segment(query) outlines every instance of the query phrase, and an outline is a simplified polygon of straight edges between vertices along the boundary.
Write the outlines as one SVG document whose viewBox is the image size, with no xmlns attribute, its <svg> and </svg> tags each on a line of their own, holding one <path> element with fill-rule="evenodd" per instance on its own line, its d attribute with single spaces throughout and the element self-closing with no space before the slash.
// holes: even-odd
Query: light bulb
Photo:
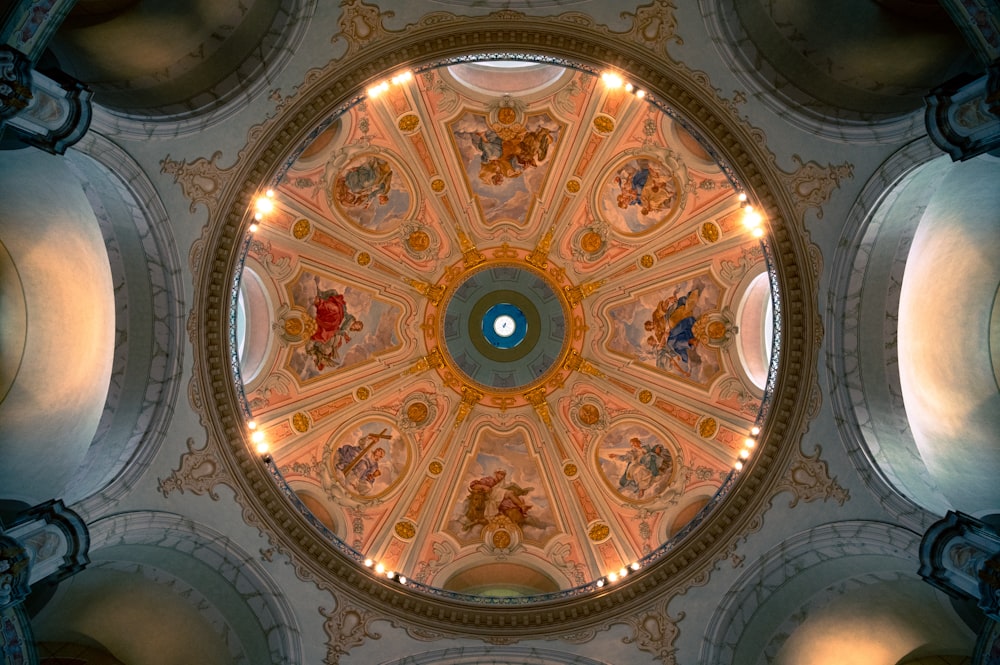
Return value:
<svg viewBox="0 0 1000 665">
<path fill-rule="evenodd" d="M 612 72 L 606 72 L 602 74 L 602 80 L 607 87 L 612 88 L 619 88 L 624 84 L 623 79 L 618 75 Z"/>
</svg>

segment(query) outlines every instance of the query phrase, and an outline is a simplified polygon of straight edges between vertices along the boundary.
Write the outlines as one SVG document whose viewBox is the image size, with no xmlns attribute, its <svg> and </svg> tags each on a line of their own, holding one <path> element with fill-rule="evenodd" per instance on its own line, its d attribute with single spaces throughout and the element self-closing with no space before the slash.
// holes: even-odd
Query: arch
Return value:
<svg viewBox="0 0 1000 665">
<path fill-rule="evenodd" d="M 176 606 L 179 614 L 190 614 L 181 605 L 190 607 L 225 640 L 231 662 L 265 665 L 280 662 L 302 662 L 302 648 L 298 625 L 284 594 L 258 562 L 221 533 L 173 514 L 148 511 L 135 511 L 102 518 L 90 525 L 92 566 L 58 591 L 60 599 L 43 610 L 36 620 L 40 635 L 59 632 L 60 622 L 81 617 L 73 614 L 74 609 L 87 613 L 86 594 L 79 603 L 71 602 L 75 587 L 82 593 L 100 593 L 101 587 L 122 588 L 131 579 L 145 590 L 142 597 L 149 601 L 163 600 Z M 179 633 L 172 638 L 181 642 L 189 638 Z"/>
<path fill-rule="evenodd" d="M 490 561 L 466 567 L 449 575 L 441 586 L 445 590 L 477 596 L 530 596 L 555 592 L 560 589 L 560 584 L 548 574 L 539 569 L 519 563 L 510 563 Z M 502 584 L 495 581 L 503 579 Z"/>
<path fill-rule="evenodd" d="M 240 375 L 248 390 L 252 390 L 261 381 L 260 371 L 269 365 L 269 358 L 275 338 L 267 325 L 270 317 L 262 316 L 254 316 L 253 312 L 263 311 L 268 312 L 273 311 L 273 304 L 277 300 L 269 287 L 274 285 L 262 279 L 256 269 L 255 262 L 247 261 L 241 274 L 241 282 L 237 301 L 236 334 L 237 349 L 236 354 L 240 362 Z"/>
<path fill-rule="evenodd" d="M 262 96 L 301 45 L 316 8 L 316 0 L 260 0 L 249 3 L 206 3 L 201 15 L 214 17 L 215 25 L 174 25 L 176 46 L 171 63 L 157 63 L 139 54 L 129 59 L 130 41 L 141 44 L 133 35 L 154 30 L 158 24 L 145 22 L 142 12 L 123 12 L 93 26 L 81 25 L 75 29 L 72 20 L 58 34 L 51 47 L 68 73 L 98 88 L 98 102 L 94 107 L 92 128 L 106 135 L 141 140 L 154 136 L 174 137 L 194 134 L 233 118 L 249 104 Z M 117 68 L 108 63 L 118 61 Z"/>
<path fill-rule="evenodd" d="M 960 73 L 971 61 L 967 47 L 942 10 L 936 22 L 897 16 L 889 21 L 883 3 L 858 3 L 808 7 L 791 3 L 764 3 L 753 0 L 726 1 L 700 0 L 699 4 L 713 43 L 751 96 L 798 128 L 831 140 L 879 143 L 923 135 L 923 94 L 931 88 Z M 858 63 L 840 63 L 841 71 L 829 66 L 837 49 L 848 48 L 869 54 L 864 62 L 880 62 L 877 71 Z M 936 55 L 919 64 L 910 57 L 917 42 Z M 899 22 L 905 21 L 907 28 L 900 31 Z"/>
<path fill-rule="evenodd" d="M 380 665 L 479 665 L 485 662 L 502 662 L 506 665 L 607 665 L 606 661 L 598 661 L 585 656 L 541 648 L 504 645 L 505 646 L 462 646 L 410 655 L 403 658 L 385 662 Z"/>
<path fill-rule="evenodd" d="M 975 633 L 959 621 L 940 593 L 935 592 L 909 571 L 859 574 L 832 584 L 810 596 L 793 615 L 788 616 L 774 632 L 757 661 L 761 665 L 790 665 L 807 659 L 816 665 L 836 665 L 849 660 L 874 665 L 895 665 L 915 652 L 970 656 Z"/>
<path fill-rule="evenodd" d="M 836 591 L 823 591 L 848 582 L 855 585 L 904 576 L 908 579 L 918 580 L 914 572 L 917 565 L 920 536 L 913 531 L 887 523 L 860 521 L 846 521 L 826 524 L 792 536 L 769 550 L 748 568 L 725 594 L 709 622 L 700 654 L 700 662 L 725 664 L 736 663 L 755 663 L 758 657 L 764 654 L 773 635 L 781 634 L 781 625 L 817 594 L 831 596 Z M 781 645 L 773 645 L 772 650 L 777 651 Z"/>
<path fill-rule="evenodd" d="M 1000 491 L 995 480 L 1000 473 L 1000 446 L 996 434 L 1000 426 L 1000 359 L 997 354 L 1000 338 L 995 327 L 1000 318 L 1000 189 L 1000 158 L 984 155 L 963 162 L 948 164 L 943 177 L 919 215 L 908 251 L 898 304 L 898 344 L 900 387 L 916 449 L 932 480 L 953 509 L 975 514 L 1000 509 Z M 910 212 L 896 203 L 888 211 L 889 216 Z"/>
<path fill-rule="evenodd" d="M 900 280 L 914 224 L 905 216 L 892 218 L 884 214 L 905 191 L 910 201 L 899 209 L 922 206 L 947 168 L 947 162 L 927 138 L 908 144 L 894 154 L 871 176 L 849 212 L 832 264 L 833 293 L 840 294 L 827 305 L 827 362 L 831 375 L 844 378 L 830 387 L 833 407 L 850 458 L 869 489 L 891 513 L 913 529 L 924 530 L 948 509 L 946 501 L 931 483 L 917 453 L 902 401 L 896 345 L 882 345 L 883 333 L 895 339 Z M 877 336 L 880 348 L 863 347 L 864 334 Z M 862 320 L 884 325 L 886 330 L 862 330 Z M 862 360 L 862 353 L 876 353 L 875 359 Z M 919 179 L 916 171 L 927 165 Z"/>
<path fill-rule="evenodd" d="M 90 518 L 113 503 L 112 499 L 125 493 L 138 479 L 155 454 L 164 437 L 179 392 L 183 350 L 183 296 L 182 271 L 167 212 L 154 187 L 139 165 L 118 146 L 92 130 L 67 155 L 68 164 L 81 180 L 98 215 L 109 255 L 116 290 L 115 347 L 111 381 L 100 423 L 67 494 L 67 502 L 81 502 L 73 508 Z"/>
<path fill-rule="evenodd" d="M 897 508 L 902 520 L 917 519 L 922 528 L 953 507 L 972 512 L 988 508 L 995 496 L 991 479 L 996 472 L 994 438 L 996 382 L 986 349 L 947 343 L 956 329 L 973 329 L 986 338 L 998 280 L 995 268 L 998 244 L 990 240 L 996 219 L 983 183 L 995 169 L 995 159 L 988 157 L 958 165 L 939 155 L 925 139 L 898 152 L 875 174 L 852 209 L 834 263 L 835 292 L 843 294 L 830 305 L 829 367 L 845 381 L 832 387 L 834 404 L 849 452 L 870 488 L 883 498 L 892 493 L 906 498 Z M 949 317 L 945 318 L 925 298 L 933 292 L 938 301 L 947 294 Z M 946 261 L 937 256 L 943 248 L 951 253 Z M 875 475 L 892 489 L 876 487 Z M 969 445 L 980 452 L 969 455 Z"/>
<path fill-rule="evenodd" d="M 3 291 L 18 294 L 10 301 L 19 305 L 9 319 L 20 325 L 3 326 L 4 367 L 15 371 L 0 403 L 0 446 L 3 450 L 2 485 L 8 497 L 34 505 L 52 497 L 64 498 L 98 428 L 112 370 L 115 311 L 113 276 L 100 226 L 98 211 L 94 209 L 81 182 L 66 161 L 30 148 L 0 153 L 0 233 L 7 258 L 3 271 Z M 47 464 L 39 464 L 39 449 L 48 452 Z"/>
<path fill-rule="evenodd" d="M 773 347 L 774 323 L 774 315 L 769 277 L 763 263 L 760 263 L 760 270 L 754 274 L 749 272 L 733 300 L 738 303 L 736 317 L 739 333 L 735 346 L 738 363 L 748 381 L 748 385 L 755 387 L 757 391 L 762 393 L 767 382 Z"/>
</svg>

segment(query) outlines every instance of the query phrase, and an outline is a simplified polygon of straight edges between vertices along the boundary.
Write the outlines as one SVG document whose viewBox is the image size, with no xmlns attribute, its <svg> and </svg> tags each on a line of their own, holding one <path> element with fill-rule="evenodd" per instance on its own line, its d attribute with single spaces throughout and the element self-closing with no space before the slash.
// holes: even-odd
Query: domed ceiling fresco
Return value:
<svg viewBox="0 0 1000 665">
<path fill-rule="evenodd" d="M 454 64 L 399 76 L 323 123 L 291 155 L 258 209 L 234 300 L 234 341 L 247 413 L 279 479 L 330 541 L 419 586 L 481 596 L 535 596 L 601 581 L 667 547 L 706 512 L 746 455 L 747 435 L 759 422 L 768 368 L 770 314 L 764 245 L 745 225 L 745 194 L 704 145 L 675 117 L 620 81 L 544 63 L 495 61 Z"/>
</svg>

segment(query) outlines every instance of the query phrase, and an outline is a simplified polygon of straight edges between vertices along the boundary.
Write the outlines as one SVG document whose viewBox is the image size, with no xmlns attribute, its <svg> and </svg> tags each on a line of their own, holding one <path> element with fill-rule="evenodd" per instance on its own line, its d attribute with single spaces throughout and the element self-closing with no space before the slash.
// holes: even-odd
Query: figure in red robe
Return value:
<svg viewBox="0 0 1000 665">
<path fill-rule="evenodd" d="M 364 323 L 347 312 L 344 296 L 334 289 L 318 292 L 314 300 L 316 329 L 307 342 L 306 353 L 313 358 L 318 370 L 322 371 L 327 366 L 340 365 L 339 349 L 346 342 L 351 341 L 350 333 L 362 331 Z"/>
</svg>

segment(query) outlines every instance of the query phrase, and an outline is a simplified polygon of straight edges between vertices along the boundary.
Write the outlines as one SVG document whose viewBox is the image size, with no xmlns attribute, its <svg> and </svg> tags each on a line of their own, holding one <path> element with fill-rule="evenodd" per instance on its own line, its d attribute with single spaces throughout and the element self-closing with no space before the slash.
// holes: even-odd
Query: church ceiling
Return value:
<svg viewBox="0 0 1000 665">
<path fill-rule="evenodd" d="M 236 333 L 246 404 L 282 478 L 315 518 L 349 548 L 422 584 L 472 594 L 523 595 L 568 589 L 605 576 L 657 550 L 696 516 L 727 479 L 758 414 L 763 393 L 746 369 L 745 345 L 737 343 L 745 298 L 766 264 L 761 244 L 744 226 L 740 191 L 704 146 L 678 120 L 624 87 L 609 86 L 590 73 L 530 62 L 513 67 L 469 63 L 409 74 L 317 126 L 287 161 L 246 250 Z M 759 327 L 760 311 L 747 318 Z"/>
</svg>

